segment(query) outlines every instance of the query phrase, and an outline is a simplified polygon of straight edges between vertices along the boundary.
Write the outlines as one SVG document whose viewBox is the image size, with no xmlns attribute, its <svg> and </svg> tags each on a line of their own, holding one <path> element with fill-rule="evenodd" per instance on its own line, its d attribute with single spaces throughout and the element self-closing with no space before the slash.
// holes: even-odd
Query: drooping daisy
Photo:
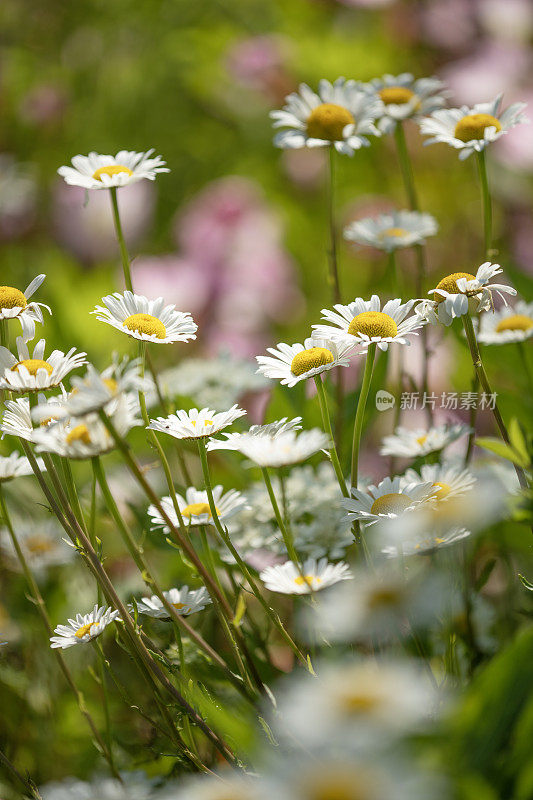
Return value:
<svg viewBox="0 0 533 800">
<path fill-rule="evenodd" d="M 114 157 L 110 155 L 101 155 L 93 151 L 87 156 L 77 155 L 72 158 L 71 162 L 73 166 L 63 166 L 58 169 L 58 173 L 63 177 L 67 184 L 81 187 L 87 189 L 107 189 L 124 186 L 144 179 L 155 180 L 157 173 L 165 173 L 170 171 L 160 156 L 152 157 L 153 149 L 146 152 L 120 151 Z"/>
<path fill-rule="evenodd" d="M 358 520 L 368 525 L 372 525 L 384 519 L 395 518 L 411 512 L 420 504 L 431 500 L 436 492 L 431 482 L 402 484 L 400 478 L 396 477 L 392 479 L 387 477 L 377 485 L 369 485 L 366 491 L 361 491 L 353 487 L 351 492 L 352 498 L 342 499 L 342 506 L 348 511 L 347 518 L 351 520 Z"/>
<path fill-rule="evenodd" d="M 470 471 L 458 466 L 443 464 L 426 464 L 421 467 L 420 473 L 412 469 L 408 469 L 400 479 L 402 485 L 406 485 L 419 482 L 431 482 L 435 490 L 434 499 L 438 501 L 448 501 L 455 497 L 462 495 L 470 491 L 476 482 L 476 478 Z"/>
<path fill-rule="evenodd" d="M 50 308 L 42 303 L 34 302 L 28 302 L 30 298 L 40 286 L 47 275 L 39 273 L 30 283 L 23 292 L 16 288 L 9 286 L 0 286 L 0 320 L 8 320 L 17 318 L 22 326 L 23 337 L 26 341 L 34 338 L 35 334 L 35 321 L 43 323 L 43 317 L 41 308 L 45 308 L 51 313 Z"/>
<path fill-rule="evenodd" d="M 427 429 L 409 429 L 399 426 L 394 433 L 383 438 L 379 454 L 396 457 L 414 458 L 427 455 L 441 450 L 459 438 L 471 432 L 470 426 L 461 424 L 449 425 L 445 424 Z"/>
<path fill-rule="evenodd" d="M 423 300 L 415 309 L 417 315 L 433 323 L 439 322 L 448 326 L 457 317 L 490 309 L 494 310 L 493 299 L 494 292 L 506 303 L 505 294 L 516 295 L 516 290 L 512 287 L 503 284 L 489 283 L 494 276 L 503 273 L 501 265 L 484 262 L 478 269 L 476 275 L 464 272 L 452 273 L 444 278 L 428 293 L 433 295 L 433 300 Z"/>
<path fill-rule="evenodd" d="M 161 417 L 150 421 L 148 428 L 168 434 L 178 439 L 205 439 L 217 433 L 230 425 L 237 419 L 245 415 L 245 411 L 235 405 L 227 411 L 217 413 L 208 408 L 199 409 L 193 408 L 188 411 L 179 410 L 167 417 Z"/>
<path fill-rule="evenodd" d="M 20 336 L 17 340 L 17 358 L 6 347 L 0 347 L 0 389 L 8 390 L 17 393 L 35 392 L 41 390 L 47 390 L 58 386 L 68 373 L 86 363 L 85 352 L 76 353 L 75 348 L 71 348 L 66 354 L 55 349 L 45 361 L 44 356 L 46 344 L 44 338 L 35 345 L 31 357 L 27 345 Z"/>
<path fill-rule="evenodd" d="M 100 635 L 109 624 L 118 618 L 119 612 L 106 607 L 100 607 L 96 604 L 90 613 L 83 615 L 78 613 L 74 619 L 68 618 L 68 625 L 58 625 L 54 631 L 57 635 L 50 638 L 51 648 L 60 648 L 65 649 L 78 644 L 88 642 Z"/>
<path fill-rule="evenodd" d="M 29 461 L 25 456 L 20 456 L 19 451 L 15 451 L 8 456 L 0 456 L 0 483 L 8 481 L 20 476 L 24 476 L 34 474 Z M 38 462 L 41 470 L 46 470 L 43 463 L 40 458 Z"/>
<path fill-rule="evenodd" d="M 347 564 L 341 561 L 336 564 L 329 563 L 326 558 L 317 559 L 309 558 L 302 565 L 301 573 L 296 564 L 289 560 L 281 565 L 268 567 L 260 573 L 260 578 L 270 591 L 286 594 L 306 594 L 322 590 L 343 580 L 347 580 L 353 577 Z"/>
<path fill-rule="evenodd" d="M 331 446 L 329 438 L 324 432 L 318 429 L 310 429 L 298 433 L 291 429 L 273 436 L 268 434 L 256 435 L 245 432 L 237 441 L 237 450 L 255 464 L 261 467 L 277 468 L 291 465 L 305 461 L 313 455 Z"/>
<path fill-rule="evenodd" d="M 336 304 L 334 310 L 322 309 L 323 318 L 328 324 L 313 325 L 314 336 L 320 337 L 347 338 L 366 350 L 371 343 L 376 343 L 381 350 L 387 350 L 390 343 L 409 345 L 410 341 L 406 336 L 417 335 L 416 331 L 425 323 L 417 314 L 407 318 L 415 302 L 411 300 L 403 304 L 400 299 L 389 300 L 381 310 L 381 300 L 376 294 L 368 301 L 358 298 L 348 305 Z"/>
<path fill-rule="evenodd" d="M 203 610 L 206 606 L 212 602 L 205 586 L 195 590 L 191 589 L 186 585 L 180 588 L 173 588 L 168 591 L 164 591 L 163 594 L 167 601 L 175 608 L 177 613 L 184 616 Z M 136 602 L 138 612 L 155 618 L 170 619 L 169 613 L 158 596 L 154 595 L 150 597 L 144 597 L 139 601 Z"/>
<path fill-rule="evenodd" d="M 282 385 L 293 386 L 301 380 L 305 380 L 321 373 L 340 366 L 349 366 L 350 360 L 348 356 L 352 354 L 354 347 L 353 341 L 312 337 L 305 340 L 303 344 L 298 343 L 291 345 L 279 343 L 276 348 L 266 348 L 272 356 L 255 356 L 259 365 L 258 372 L 272 379 L 279 379 Z"/>
<path fill-rule="evenodd" d="M 28 441 L 33 441 L 35 430 L 32 420 L 29 398 L 25 397 L 19 397 L 14 400 L 5 401 L 5 410 L 0 423 L 0 430 L 3 436 L 7 434 L 22 438 Z M 38 393 L 38 404 L 34 410 L 34 414 L 39 411 L 42 415 L 39 420 L 41 426 L 46 426 L 52 422 L 63 417 L 64 413 L 62 403 L 67 394 L 63 392 L 59 396 L 47 398 L 44 394 Z"/>
<path fill-rule="evenodd" d="M 521 300 L 516 303 L 514 307 L 504 306 L 493 313 L 483 313 L 480 318 L 479 328 L 477 334 L 478 341 L 484 344 L 496 344 L 519 343 L 533 336 L 533 303 L 527 303 Z"/>
<path fill-rule="evenodd" d="M 190 487 L 186 491 L 185 498 L 178 494 L 176 496 L 179 508 L 185 523 L 191 526 L 210 525 L 214 524 L 210 509 L 207 492 Z M 246 498 L 239 492 L 233 489 L 225 493 L 221 484 L 213 487 L 213 495 L 216 511 L 220 520 L 224 522 L 240 512 L 246 507 Z M 151 504 L 147 510 L 152 522 L 152 528 L 162 528 L 167 534 L 169 530 L 167 524 L 155 506 Z M 178 527 L 178 518 L 171 497 L 162 497 L 161 505 L 176 527 Z"/>
<path fill-rule="evenodd" d="M 14 518 L 13 523 L 19 545 L 22 550 L 26 561 L 34 572 L 41 573 L 48 568 L 68 563 L 74 558 L 75 550 L 63 538 L 63 530 L 53 518 L 36 519 L 26 515 Z M 0 546 L 7 555 L 15 568 L 20 569 L 20 564 L 11 538 L 7 529 L 0 529 Z"/>
<path fill-rule="evenodd" d="M 474 152 L 481 152 L 489 145 L 520 123 L 528 122 L 523 113 L 526 103 L 514 103 L 501 113 L 500 107 L 503 95 L 499 94 L 493 101 L 474 105 L 471 109 L 467 105 L 459 108 L 435 110 L 429 117 L 422 120 L 420 124 L 421 133 L 433 137 L 424 144 L 445 143 L 460 151 L 459 157 L 462 161 Z"/>
<path fill-rule="evenodd" d="M 445 91 L 443 82 L 435 77 L 416 79 L 409 72 L 395 76 L 387 74 L 380 78 L 373 79 L 370 83 L 364 85 L 366 89 L 377 93 L 383 105 L 382 115 L 378 123 L 378 129 L 384 133 L 393 133 L 397 123 L 407 119 L 419 119 L 423 116 L 428 115 L 445 105 L 449 92 Z"/>
<path fill-rule="evenodd" d="M 98 320 L 106 323 L 134 338 L 142 341 L 168 344 L 180 341 L 185 342 L 196 338 L 197 326 L 189 313 L 177 311 L 174 304 L 166 305 L 162 297 L 152 300 L 127 290 L 122 294 L 117 292 L 102 298 L 104 306 L 97 306 L 93 312 Z"/>
<path fill-rule="evenodd" d="M 270 112 L 274 127 L 288 129 L 277 133 L 274 139 L 276 147 L 293 149 L 334 146 L 338 152 L 352 155 L 354 151 L 369 145 L 367 135 L 380 135 L 374 123 L 381 112 L 382 104 L 378 97 L 365 92 L 356 81 L 339 78 L 332 84 L 326 80 L 320 80 L 318 93 L 313 92 L 307 84 L 301 84 L 298 93 L 293 93 L 286 98 L 286 104 L 283 109 Z"/>
<path fill-rule="evenodd" d="M 389 253 L 397 249 L 405 248 L 424 243 L 428 237 L 436 234 L 438 230 L 437 222 L 430 214 L 413 211 L 399 210 L 373 217 L 364 218 L 350 223 L 344 230 L 344 239 L 366 246 L 370 246 Z"/>
<path fill-rule="evenodd" d="M 283 433 L 290 430 L 296 431 L 301 430 L 302 417 L 296 417 L 289 420 L 286 416 L 279 420 L 262 425 L 253 425 L 244 433 L 237 432 L 223 433 L 224 439 L 210 439 L 207 445 L 207 451 L 224 449 L 229 450 L 238 450 L 238 442 L 243 435 L 259 436 L 264 435 L 269 436 L 274 438 Z"/>
</svg>

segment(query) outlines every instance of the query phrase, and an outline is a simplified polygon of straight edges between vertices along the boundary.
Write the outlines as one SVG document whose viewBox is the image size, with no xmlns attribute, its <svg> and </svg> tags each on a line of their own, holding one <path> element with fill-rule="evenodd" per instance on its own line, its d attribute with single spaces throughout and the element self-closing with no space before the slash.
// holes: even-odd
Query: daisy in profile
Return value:
<svg viewBox="0 0 533 800">
<path fill-rule="evenodd" d="M 177 439 L 191 440 L 196 439 L 205 439 L 219 432 L 230 425 L 237 419 L 245 415 L 245 411 L 234 405 L 228 411 L 218 412 L 205 408 L 200 410 L 193 408 L 188 411 L 180 410 L 166 417 L 161 417 L 150 421 L 149 429 L 169 434 Z"/>
<path fill-rule="evenodd" d="M 427 293 L 433 295 L 433 300 L 424 300 L 415 308 L 416 314 L 432 323 L 441 323 L 447 326 L 451 324 L 454 318 L 487 310 L 494 310 L 493 294 L 499 296 L 505 304 L 506 300 L 503 294 L 516 295 L 516 289 L 504 284 L 490 283 L 493 277 L 503 272 L 501 265 L 484 262 L 478 269 L 476 275 L 464 272 L 453 273 L 440 280 L 436 287 Z"/>
<path fill-rule="evenodd" d="M 237 441 L 237 450 L 255 464 L 263 468 L 278 468 L 291 465 L 305 461 L 309 458 L 322 450 L 328 449 L 331 445 L 329 437 L 319 429 L 309 429 L 299 433 L 294 430 L 289 430 L 272 435 L 267 434 L 257 435 L 250 433 L 244 433 Z"/>
<path fill-rule="evenodd" d="M 485 313 L 480 316 L 477 338 L 480 343 L 489 344 L 521 343 L 533 336 L 533 303 L 527 303 L 521 300 L 516 303 L 514 307 L 504 306 L 493 313 Z"/>
<path fill-rule="evenodd" d="M 400 479 L 401 485 L 406 485 L 419 482 L 432 482 L 432 486 L 435 490 L 434 499 L 438 501 L 447 501 L 471 491 L 477 479 L 470 471 L 458 466 L 449 465 L 445 464 L 426 464 L 421 467 L 420 473 L 413 469 L 408 469 Z"/>
<path fill-rule="evenodd" d="M 162 592 L 165 598 L 176 610 L 178 614 L 185 616 L 203 610 L 206 606 L 212 602 L 205 586 L 195 590 L 189 590 L 189 586 L 185 585 L 180 588 L 173 588 L 168 591 Z M 144 597 L 140 600 L 136 602 L 137 611 L 142 614 L 155 618 L 166 619 L 170 619 L 169 613 L 158 596 L 154 595 L 150 597 Z"/>
<path fill-rule="evenodd" d="M 5 409 L 0 424 L 2 435 L 12 435 L 32 442 L 35 431 L 29 399 L 25 397 L 20 397 L 5 402 Z M 63 418 L 64 414 L 62 403 L 66 396 L 64 391 L 62 394 L 54 397 L 47 397 L 43 393 L 38 393 L 38 404 L 33 410 L 34 417 L 37 413 L 43 415 L 39 417 L 39 424 L 44 427 L 57 420 Z"/>
<path fill-rule="evenodd" d="M 414 511 L 417 506 L 431 500 L 436 492 L 431 482 L 416 482 L 404 484 L 398 476 L 392 479 L 387 477 L 377 485 L 369 485 L 364 492 L 352 487 L 352 499 L 343 499 L 342 506 L 348 511 L 347 519 L 351 521 L 359 521 L 368 525 L 372 525 L 385 519 L 395 518 Z"/>
<path fill-rule="evenodd" d="M 59 401 L 64 417 L 78 417 L 104 409 L 111 411 L 121 395 L 148 390 L 153 384 L 148 378 L 142 378 L 139 372 L 140 359 L 129 360 L 125 358 L 120 361 L 114 359 L 113 363 L 100 373 L 93 365 L 89 364 L 85 376 L 73 376 L 71 380 L 72 391 Z"/>
<path fill-rule="evenodd" d="M 258 372 L 271 379 L 279 379 L 282 385 L 293 386 L 300 381 L 310 378 L 340 366 L 349 366 L 350 361 L 349 356 L 353 351 L 355 344 L 351 341 L 328 338 L 321 339 L 312 337 L 305 340 L 303 344 L 298 343 L 291 345 L 279 343 L 276 348 L 266 348 L 272 356 L 255 356 L 259 366 Z"/>
<path fill-rule="evenodd" d="M 146 152 L 120 151 L 115 156 L 107 155 L 101 155 L 93 151 L 87 156 L 77 155 L 72 158 L 72 166 L 63 166 L 58 169 L 59 175 L 63 177 L 67 184 L 81 187 L 85 189 L 108 189 L 122 187 L 144 179 L 153 181 L 158 173 L 165 173 L 170 171 L 160 156 L 152 157 L 153 149 Z"/>
<path fill-rule="evenodd" d="M 408 316 L 415 302 L 411 300 L 403 304 L 400 299 L 389 300 L 381 309 L 381 300 L 376 294 L 368 301 L 358 298 L 348 305 L 336 304 L 333 311 L 326 309 L 322 310 L 323 318 L 328 324 L 313 325 L 315 337 L 347 339 L 367 350 L 370 344 L 376 343 L 379 349 L 387 351 L 389 344 L 396 343 L 404 345 L 410 345 L 408 336 L 417 335 L 416 331 L 425 323 L 419 315 Z"/>
<path fill-rule="evenodd" d="M 501 109 L 502 93 L 491 102 L 475 104 L 471 109 L 467 106 L 450 109 L 440 109 L 435 111 L 428 117 L 422 120 L 420 124 L 421 133 L 431 137 L 424 144 L 445 143 L 458 150 L 460 159 L 464 160 L 474 152 L 481 152 L 491 143 L 495 141 L 517 125 L 528 121 L 524 115 L 525 103 L 515 103 L 502 112 Z"/>
<path fill-rule="evenodd" d="M 27 345 L 20 336 L 17 340 L 17 358 L 6 347 L 0 347 L 0 389 L 6 390 L 17 393 L 35 392 L 41 390 L 47 390 L 58 386 L 71 371 L 87 363 L 84 352 L 76 353 L 75 348 L 71 348 L 66 354 L 55 349 L 45 361 L 44 356 L 46 344 L 43 338 L 35 346 L 31 355 Z"/>
<path fill-rule="evenodd" d="M 422 117 L 430 114 L 445 105 L 449 92 L 445 91 L 443 82 L 435 77 L 416 79 L 409 72 L 395 76 L 387 74 L 380 78 L 373 79 L 370 83 L 363 85 L 368 90 L 377 94 L 383 105 L 383 111 L 378 123 L 378 129 L 385 134 L 393 132 L 398 122 L 402 122 L 407 119 L 413 119 L 418 120 Z"/>
<path fill-rule="evenodd" d="M 449 425 L 445 424 L 427 429 L 408 429 L 401 426 L 397 428 L 394 433 L 383 438 L 380 454 L 386 456 L 413 458 L 424 456 L 441 450 L 461 437 L 472 432 L 469 426 L 461 424 Z"/>
<path fill-rule="evenodd" d="M 273 127 L 286 129 L 277 133 L 274 139 L 275 146 L 289 149 L 325 147 L 333 146 L 338 152 L 350 155 L 363 146 L 369 146 L 368 135 L 380 135 L 374 123 L 382 109 L 382 104 L 378 97 L 363 90 L 356 81 L 339 78 L 332 84 L 326 80 L 320 80 L 317 94 L 306 84 L 300 84 L 298 93 L 292 93 L 286 99 L 286 103 L 282 110 L 273 111 L 270 115 L 273 120 Z"/>
<path fill-rule="evenodd" d="M 106 323 L 134 338 L 142 341 L 168 344 L 180 341 L 185 342 L 196 338 L 197 326 L 189 313 L 177 311 L 173 304 L 165 306 L 165 302 L 162 297 L 152 300 L 127 290 L 122 294 L 118 292 L 101 298 L 105 306 L 97 306 L 93 312 L 98 320 Z"/>
<path fill-rule="evenodd" d="M 429 533 L 410 536 L 401 540 L 401 545 L 392 544 L 381 547 L 381 552 L 385 555 L 391 558 L 395 558 L 399 556 L 428 555 L 444 547 L 450 546 L 469 537 L 472 532 L 463 527 L 455 527 L 455 528 L 433 531 L 430 535 Z"/>
<path fill-rule="evenodd" d="M 344 239 L 365 246 L 369 246 L 388 253 L 398 249 L 407 248 L 417 244 L 423 244 L 429 236 L 435 235 L 438 230 L 437 222 L 430 214 L 413 211 L 399 210 L 373 217 L 364 218 L 350 223 L 344 230 Z"/>
<path fill-rule="evenodd" d="M 35 322 L 43 322 L 42 308 L 46 309 L 51 313 L 50 307 L 35 301 L 27 302 L 42 284 L 46 276 L 45 274 L 40 274 L 33 279 L 23 292 L 15 287 L 7 286 L 0 286 L 0 320 L 18 319 L 22 327 L 22 334 L 25 341 L 33 339 L 35 335 Z"/>
<path fill-rule="evenodd" d="M 119 616 L 119 612 L 106 607 L 100 607 L 96 604 L 91 612 L 85 615 L 77 614 L 74 619 L 68 619 L 68 625 L 58 625 L 54 631 L 57 635 L 50 638 L 51 648 L 60 648 L 65 649 L 78 644 L 88 642 L 100 635 L 110 623 L 116 620 Z"/>
<path fill-rule="evenodd" d="M 68 563 L 74 558 L 75 552 L 74 548 L 63 539 L 63 530 L 57 523 L 54 518 L 35 519 L 25 515 L 13 520 L 18 542 L 26 561 L 33 571 L 40 574 L 48 568 Z M 0 546 L 9 559 L 15 569 L 20 569 L 20 563 L 11 538 L 7 529 L 0 528 Z"/>
<path fill-rule="evenodd" d="M 275 438 L 287 431 L 296 431 L 301 430 L 302 417 L 298 416 L 289 420 L 286 416 L 276 421 L 262 425 L 253 425 L 244 433 L 237 432 L 223 433 L 224 439 L 210 439 L 207 445 L 207 451 L 222 449 L 231 450 L 238 450 L 238 444 L 240 439 L 243 435 L 258 436 L 264 435 Z"/>
<path fill-rule="evenodd" d="M 318 591 L 353 577 L 347 564 L 341 561 L 336 564 L 329 563 L 326 558 L 317 559 L 309 558 L 302 565 L 301 571 L 292 561 L 288 561 L 281 565 L 268 567 L 260 573 L 260 578 L 270 591 L 285 594 L 307 594 Z"/>
<path fill-rule="evenodd" d="M 17 477 L 31 475 L 33 471 L 28 459 L 24 456 L 20 456 L 19 451 L 15 451 L 8 456 L 0 456 L 0 484 L 9 481 Z M 41 470 L 46 470 L 43 463 L 40 458 L 38 462 Z"/>
<path fill-rule="evenodd" d="M 176 497 L 181 514 L 186 524 L 190 526 L 214 525 L 210 509 L 207 492 L 190 487 L 186 491 L 185 498 L 177 493 Z M 248 506 L 246 499 L 240 492 L 233 489 L 224 494 L 223 486 L 218 485 L 213 488 L 213 496 L 218 517 L 223 522 L 237 514 Z M 151 504 L 147 510 L 152 523 L 152 528 L 162 528 L 167 534 L 169 531 L 168 526 L 155 506 Z M 161 504 L 174 526 L 178 528 L 178 520 L 171 496 L 162 497 Z"/>
</svg>

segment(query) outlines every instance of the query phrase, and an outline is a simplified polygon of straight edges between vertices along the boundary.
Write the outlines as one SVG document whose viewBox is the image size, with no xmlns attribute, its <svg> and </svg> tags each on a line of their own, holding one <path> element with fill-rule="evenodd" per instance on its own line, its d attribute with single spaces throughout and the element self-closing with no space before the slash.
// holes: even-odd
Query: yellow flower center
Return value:
<svg viewBox="0 0 533 800">
<path fill-rule="evenodd" d="M 313 109 L 307 120 L 307 134 L 310 138 L 314 138 L 332 141 L 343 140 L 343 131 L 346 126 L 355 122 L 354 117 L 348 109 L 342 106 L 331 103 L 324 103 Z"/>
<path fill-rule="evenodd" d="M 171 605 L 178 610 L 180 610 L 186 607 L 184 603 L 179 602 L 177 603 L 172 603 Z"/>
<path fill-rule="evenodd" d="M 428 437 L 427 438 L 427 434 L 425 434 L 418 437 L 417 437 L 416 441 L 419 445 L 423 445 L 426 441 Z"/>
<path fill-rule="evenodd" d="M 399 227 L 392 227 L 383 231 L 381 235 L 382 238 L 387 237 L 391 237 L 400 238 L 404 236 L 408 235 L 408 231 L 406 229 Z"/>
<path fill-rule="evenodd" d="M 375 696 L 366 692 L 354 690 L 353 691 L 349 691 L 341 695 L 340 700 L 341 706 L 343 710 L 349 713 L 366 713 L 372 711 L 378 704 L 378 698 Z"/>
<path fill-rule="evenodd" d="M 70 431 L 66 437 L 67 444 L 71 444 L 75 442 L 81 442 L 87 445 L 91 445 L 91 440 L 89 432 L 87 427 L 84 423 L 76 426 Z"/>
<path fill-rule="evenodd" d="M 394 588 L 390 588 L 382 587 L 383 588 L 376 589 L 368 596 L 367 603 L 368 607 L 372 610 L 395 607 L 401 601 L 401 593 Z"/>
<path fill-rule="evenodd" d="M 442 279 L 437 285 L 436 289 L 441 289 L 451 294 L 458 294 L 459 290 L 457 284 L 457 280 L 463 278 L 470 280 L 475 279 L 475 276 L 470 273 L 464 272 L 457 272 L 449 275 Z M 442 302 L 445 298 L 440 294 L 436 292 L 434 294 L 434 299 L 436 303 Z"/>
<path fill-rule="evenodd" d="M 49 539 L 36 535 L 34 536 L 30 536 L 26 538 L 24 543 L 28 551 L 34 554 L 43 554 L 52 551 L 54 548 L 53 543 Z"/>
<path fill-rule="evenodd" d="M 113 378 L 104 378 L 102 381 L 112 394 L 116 393 L 118 388 L 118 384 L 116 380 Z"/>
<path fill-rule="evenodd" d="M 312 347 L 296 354 L 291 363 L 291 371 L 296 377 L 318 367 L 333 363 L 334 357 L 330 350 L 322 347 Z"/>
<path fill-rule="evenodd" d="M 197 503 L 189 504 L 181 512 L 183 517 L 187 517 L 189 519 L 193 516 L 198 516 L 206 514 L 210 517 L 212 516 L 210 509 L 209 504 L 205 502 L 199 502 Z M 218 508 L 215 506 L 216 511 L 218 516 L 219 512 L 220 513 Z"/>
<path fill-rule="evenodd" d="M 355 336 L 359 334 L 365 334 L 369 337 L 394 337 L 397 333 L 397 326 L 394 320 L 389 315 L 382 312 L 366 311 L 355 316 L 350 323 L 348 329 L 348 333 Z"/>
<path fill-rule="evenodd" d="M 380 98 L 385 105 L 394 104 L 402 104 L 409 103 L 415 95 L 413 91 L 406 87 L 398 86 L 393 86 L 389 87 L 385 87 L 378 92 Z"/>
<path fill-rule="evenodd" d="M 310 575 L 304 575 L 306 576 L 298 575 L 294 580 L 295 584 L 299 586 L 306 584 L 311 587 L 314 579 L 319 583 L 320 583 L 322 579 L 316 576 Z"/>
<path fill-rule="evenodd" d="M 371 508 L 371 514 L 390 514 L 399 515 L 408 507 L 412 504 L 411 498 L 405 494 L 401 493 L 388 493 L 377 498 L 374 502 Z"/>
<path fill-rule="evenodd" d="M 18 307 L 25 308 L 27 304 L 24 294 L 18 289 L 8 286 L 0 286 L 0 308 L 4 309 Z"/>
<path fill-rule="evenodd" d="M 442 500 L 450 493 L 451 489 L 450 485 L 446 483 L 442 482 L 433 482 L 433 488 L 437 488 L 438 490 L 433 497 L 438 500 Z"/>
<path fill-rule="evenodd" d="M 87 634 L 89 634 L 94 623 L 93 622 L 89 622 L 80 627 L 75 633 L 75 637 L 79 639 L 81 639 Z"/>
<path fill-rule="evenodd" d="M 126 166 L 116 164 L 118 165 L 110 165 L 101 167 L 96 170 L 93 174 L 93 179 L 97 180 L 102 181 L 102 175 L 106 175 L 111 177 L 118 174 L 123 173 L 127 174 L 129 176 L 133 175 L 132 170 Z"/>
<path fill-rule="evenodd" d="M 479 140 L 484 138 L 484 132 L 487 127 L 495 127 L 497 132 L 501 131 L 501 125 L 498 119 L 489 114 L 475 113 L 464 117 L 457 122 L 455 129 L 455 138 L 464 142 L 468 142 L 475 139 Z"/>
<path fill-rule="evenodd" d="M 154 335 L 160 339 L 164 339 L 166 336 L 166 328 L 160 320 L 152 315 L 145 313 L 138 313 L 128 316 L 123 322 L 123 326 L 132 331 L 149 335 Z"/>
<path fill-rule="evenodd" d="M 211 420 L 208 420 L 206 419 L 203 424 L 209 426 L 215 425 L 213 424 L 215 423 Z M 195 420 L 191 420 L 191 425 L 194 427 L 196 427 L 197 423 L 197 421 Z"/>
<path fill-rule="evenodd" d="M 39 369 L 44 368 L 50 376 L 53 371 L 53 367 L 47 362 L 43 360 L 39 359 L 28 359 L 20 361 L 11 368 L 12 371 L 19 371 L 19 367 L 22 366 L 26 367 L 31 376 L 35 376 Z"/>
<path fill-rule="evenodd" d="M 309 782 L 307 786 L 305 795 L 308 800 L 369 800 L 369 798 L 377 796 L 376 792 L 369 786 L 367 781 L 362 782 L 356 781 L 354 774 L 334 774 L 330 772 L 328 775 L 313 775 L 313 783 Z"/>
<path fill-rule="evenodd" d="M 495 330 L 497 332 L 522 330 L 520 331 L 529 331 L 533 326 L 533 319 L 525 315 L 518 314 L 516 315 L 512 315 L 501 320 L 497 325 Z"/>
</svg>

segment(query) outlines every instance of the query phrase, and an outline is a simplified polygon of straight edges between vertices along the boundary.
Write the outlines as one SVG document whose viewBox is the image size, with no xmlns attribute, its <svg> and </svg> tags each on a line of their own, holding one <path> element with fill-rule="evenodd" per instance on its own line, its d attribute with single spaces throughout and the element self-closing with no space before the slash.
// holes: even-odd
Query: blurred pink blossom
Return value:
<svg viewBox="0 0 533 800">
<path fill-rule="evenodd" d="M 170 254 L 161 256 L 142 256 L 133 260 L 132 265 L 132 276 L 136 292 L 152 298 L 160 296 L 164 297 L 167 303 L 174 303 L 178 310 L 184 310 L 197 314 L 206 307 L 210 296 L 208 281 L 208 275 L 203 275 L 201 266 L 194 262 L 186 260 L 178 255 Z"/>
<path fill-rule="evenodd" d="M 47 84 L 42 84 L 34 87 L 24 96 L 20 105 L 20 115 L 22 119 L 34 125 L 48 125 L 56 123 L 61 120 L 67 104 L 67 98 L 65 92 L 60 88 L 56 86 Z"/>
<path fill-rule="evenodd" d="M 529 118 L 529 123 L 519 125 L 512 129 L 495 144 L 494 152 L 499 161 L 510 167 L 519 171 L 533 171 L 533 131 L 532 127 L 533 113 L 533 90 L 529 89 L 525 91 L 517 91 L 513 93 L 513 98 L 509 97 L 509 102 L 521 101 L 527 103 L 526 114 Z"/>
<path fill-rule="evenodd" d="M 454 51 L 469 47 L 477 35 L 476 14 L 476 3 L 469 0 L 431 0 L 433 1 L 424 5 L 420 8 L 421 32 L 424 39 L 431 44 Z"/>
<path fill-rule="evenodd" d="M 0 154 L 0 239 L 5 240 L 13 239 L 23 235 L 29 231 L 35 221 L 37 198 L 37 187 L 33 166 L 16 162 L 14 157 L 9 154 Z"/>
</svg>

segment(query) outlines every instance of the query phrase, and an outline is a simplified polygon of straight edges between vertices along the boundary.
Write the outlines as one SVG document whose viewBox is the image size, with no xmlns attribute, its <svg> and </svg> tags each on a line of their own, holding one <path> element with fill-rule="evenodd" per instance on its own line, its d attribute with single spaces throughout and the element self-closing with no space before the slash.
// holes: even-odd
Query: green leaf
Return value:
<svg viewBox="0 0 533 800">
<path fill-rule="evenodd" d="M 477 445 L 494 453 L 499 456 L 520 466 L 526 468 L 529 463 L 529 459 L 524 460 L 523 456 L 512 447 L 499 439 L 488 437 L 482 437 L 475 440 Z"/>
<path fill-rule="evenodd" d="M 518 574 L 518 576 L 520 580 L 526 589 L 533 591 L 533 584 L 526 579 L 522 574 Z"/>
<path fill-rule="evenodd" d="M 519 423 L 517 419 L 513 418 L 509 425 L 509 436 L 511 445 L 523 459 L 526 465 L 530 463 L 531 460 L 529 455 L 526 441 Z"/>
<path fill-rule="evenodd" d="M 242 620 L 246 611 L 246 603 L 243 591 L 241 590 L 238 597 L 236 611 L 233 620 L 233 625 L 237 627 L 240 626 Z"/>
</svg>

